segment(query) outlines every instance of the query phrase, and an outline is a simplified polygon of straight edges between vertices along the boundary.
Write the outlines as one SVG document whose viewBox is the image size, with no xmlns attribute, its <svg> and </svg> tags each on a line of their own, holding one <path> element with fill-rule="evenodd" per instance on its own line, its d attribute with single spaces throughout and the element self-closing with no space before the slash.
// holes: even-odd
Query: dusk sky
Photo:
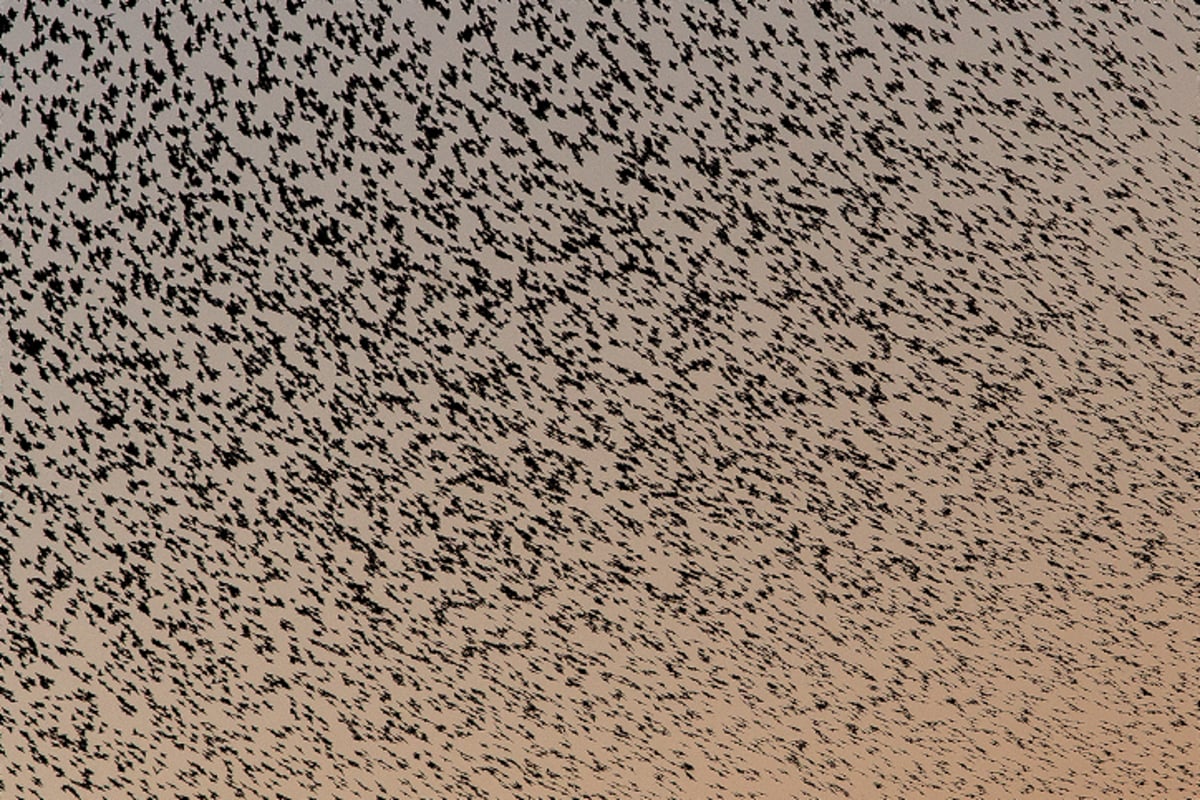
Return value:
<svg viewBox="0 0 1200 800">
<path fill-rule="evenodd" d="M 134 798 L 1193 798 L 1200 792 L 1200 5 L 1182 2 L 590 2 L 0 1 L 0 774 L 0 798 Z"/>
</svg>

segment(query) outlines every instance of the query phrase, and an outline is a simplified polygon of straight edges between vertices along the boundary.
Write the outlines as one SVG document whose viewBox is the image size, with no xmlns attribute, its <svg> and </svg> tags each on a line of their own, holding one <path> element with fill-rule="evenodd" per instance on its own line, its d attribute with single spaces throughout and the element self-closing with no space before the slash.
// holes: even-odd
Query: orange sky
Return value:
<svg viewBox="0 0 1200 800">
<path fill-rule="evenodd" d="M 755 5 L 328 3 L 154 6 L 134 1 L 104 7 L 0 4 L 0 379 L 0 797 L 630 798 L 1187 798 L 1195 793 L 1200 696 L 1197 342 L 1199 331 L 1200 18 L 1184 3 L 810 3 Z"/>
</svg>

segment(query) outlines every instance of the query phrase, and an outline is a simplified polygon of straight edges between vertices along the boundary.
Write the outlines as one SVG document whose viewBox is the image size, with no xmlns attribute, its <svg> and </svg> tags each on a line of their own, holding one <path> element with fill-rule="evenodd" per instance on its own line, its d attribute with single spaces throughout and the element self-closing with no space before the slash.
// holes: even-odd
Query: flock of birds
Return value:
<svg viewBox="0 0 1200 800">
<path fill-rule="evenodd" d="M 756 798 L 1191 797 L 1200 786 L 1200 173 L 1200 8 L 1183 2 L 981 0 L 485 3 L 471 1 L 53 0 L 0 6 L 0 798 Z"/>
</svg>

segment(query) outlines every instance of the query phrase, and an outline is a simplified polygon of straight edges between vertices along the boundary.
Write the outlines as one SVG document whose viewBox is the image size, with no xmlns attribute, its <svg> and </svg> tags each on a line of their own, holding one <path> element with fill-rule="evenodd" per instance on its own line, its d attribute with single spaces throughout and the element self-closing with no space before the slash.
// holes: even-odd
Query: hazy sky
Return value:
<svg viewBox="0 0 1200 800">
<path fill-rule="evenodd" d="M 557 3 L 0 2 L 0 490 L 0 798 L 320 798 L 1185 798 L 1200 786 L 1200 116 L 1200 20 L 1195 3 Z"/>
</svg>

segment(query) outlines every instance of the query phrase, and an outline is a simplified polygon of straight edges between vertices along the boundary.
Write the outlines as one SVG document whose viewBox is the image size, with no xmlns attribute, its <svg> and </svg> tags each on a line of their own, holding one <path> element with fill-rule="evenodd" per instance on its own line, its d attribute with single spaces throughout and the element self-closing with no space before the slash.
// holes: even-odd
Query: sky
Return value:
<svg viewBox="0 0 1200 800">
<path fill-rule="evenodd" d="M 0 798 L 180 798 L 1185 798 L 1200 784 L 1200 362 L 1200 14 L 1185 2 L 442 3 L 0 2 L 0 625 Z"/>
</svg>

